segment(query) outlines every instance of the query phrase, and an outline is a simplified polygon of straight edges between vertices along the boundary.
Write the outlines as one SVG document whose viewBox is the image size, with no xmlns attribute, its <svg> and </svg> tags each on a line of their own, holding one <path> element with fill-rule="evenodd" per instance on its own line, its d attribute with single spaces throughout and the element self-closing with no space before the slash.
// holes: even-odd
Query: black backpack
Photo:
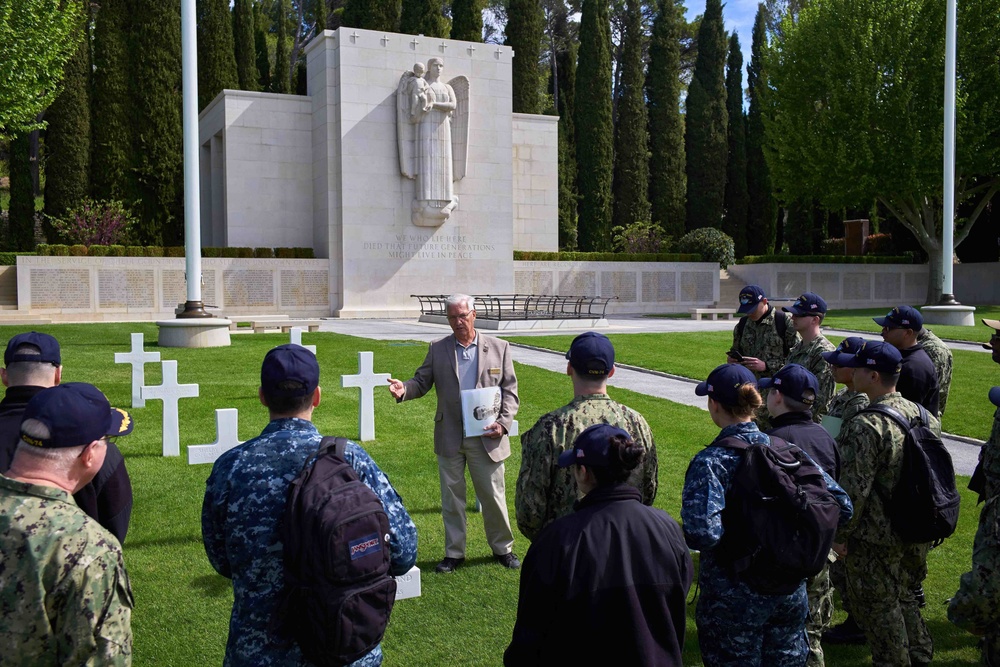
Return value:
<svg viewBox="0 0 1000 667">
<path fill-rule="evenodd" d="M 952 459 L 940 438 L 931 430 L 927 411 L 922 405 L 916 404 L 921 414 L 911 421 L 898 411 L 884 404 L 874 404 L 862 411 L 886 415 L 902 428 L 905 434 L 901 475 L 888 505 L 889 517 L 893 528 L 905 542 L 916 543 L 939 542 L 953 534 L 957 526 L 960 504 L 960 496 L 957 490 Z"/>
<path fill-rule="evenodd" d="M 790 352 L 791 348 L 787 346 L 785 335 L 787 331 L 788 322 L 782 311 L 775 311 L 774 319 L 776 331 L 782 342 L 784 357 L 787 358 Z M 748 316 L 743 316 L 738 321 L 736 327 L 736 332 L 735 336 L 738 345 L 745 329 Z"/>
<path fill-rule="evenodd" d="M 307 660 L 323 667 L 337 667 L 351 663 L 368 653 L 381 641 L 388 623 L 396 592 L 396 581 L 390 575 L 389 522 L 380 500 L 343 458 L 347 439 L 324 437 L 313 464 L 308 460 L 297 478 L 291 483 L 284 516 L 278 531 L 283 544 L 284 586 L 276 606 L 273 629 L 280 637 L 297 642 Z"/>
<path fill-rule="evenodd" d="M 743 459 L 736 470 L 726 495 L 726 504 L 722 514 L 723 536 L 717 551 L 721 562 L 732 574 L 758 593 L 787 595 L 795 591 L 803 579 L 816 575 L 827 563 L 840 517 L 840 506 L 828 488 L 820 468 L 797 446 L 775 437 L 770 438 L 770 446 L 759 444 L 751 445 L 736 437 L 728 437 L 714 444 L 744 451 Z"/>
</svg>

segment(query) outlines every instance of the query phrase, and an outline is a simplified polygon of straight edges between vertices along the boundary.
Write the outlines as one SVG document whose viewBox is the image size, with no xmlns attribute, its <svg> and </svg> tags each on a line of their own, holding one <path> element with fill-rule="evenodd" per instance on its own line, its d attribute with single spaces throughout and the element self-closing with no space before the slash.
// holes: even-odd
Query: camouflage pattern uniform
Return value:
<svg viewBox="0 0 1000 667">
<path fill-rule="evenodd" d="M 917 341 L 931 359 L 937 374 L 939 386 L 939 417 L 943 415 L 945 410 L 952 377 L 953 361 L 953 354 L 949 347 L 929 329 L 923 327 L 917 336 Z"/>
<path fill-rule="evenodd" d="M 983 506 L 973 546 L 971 571 L 961 576 L 959 589 L 949 603 L 948 618 L 959 627 L 978 635 L 984 635 L 983 664 L 995 666 L 1000 664 L 1000 407 L 995 413 L 991 436 L 980 452 L 980 463 L 984 475 Z"/>
<path fill-rule="evenodd" d="M 700 550 L 698 585 L 700 589 L 696 610 L 696 621 L 703 660 L 707 667 L 732 666 L 801 667 L 807 659 L 808 647 L 805 630 L 808 607 L 805 581 L 790 595 L 766 595 L 755 592 L 745 583 L 733 578 L 717 559 L 715 551 L 723 535 L 722 514 L 731 479 L 743 457 L 742 451 L 714 445 L 715 441 L 693 457 L 686 473 L 681 514 L 686 541 L 690 548 Z M 752 444 L 769 443 L 769 438 L 751 422 L 734 424 L 723 429 L 716 440 L 735 435 Z M 851 516 L 851 502 L 839 485 L 824 473 L 829 488 L 841 505 L 841 521 L 846 521 Z"/>
<path fill-rule="evenodd" d="M 741 336 L 739 323 L 734 327 L 732 347 L 742 355 L 758 358 L 766 364 L 765 371 L 753 373 L 758 379 L 771 377 L 784 365 L 786 356 L 802 339 L 793 327 L 790 314 L 770 306 L 765 315 L 755 322 L 748 316 L 744 316 L 740 321 L 745 322 Z M 762 430 L 767 430 L 771 427 L 767 408 L 767 390 L 760 392 L 764 401 L 754 418 Z M 778 333 L 775 321 L 779 317 L 787 319 L 784 340 Z"/>
<path fill-rule="evenodd" d="M 838 533 L 837 542 L 847 545 L 846 571 L 848 604 L 866 635 L 875 667 L 930 663 L 933 656 L 933 642 L 920 613 L 914 592 L 926 575 L 927 544 L 905 544 L 892 528 L 886 502 L 900 478 L 905 434 L 891 418 L 877 413 L 861 413 L 847 422 L 842 432 L 845 445 L 841 450 L 841 484 L 855 504 L 855 515 L 851 522 Z M 910 420 L 919 414 L 919 407 L 896 392 L 877 397 L 872 403 L 889 405 Z M 931 428 L 940 434 L 940 422 L 930 414 Z"/>
<path fill-rule="evenodd" d="M 272 420 L 260 435 L 226 452 L 215 463 L 207 484 L 202 513 L 203 541 L 209 561 L 218 573 L 233 580 L 234 600 L 224 665 L 300 667 L 308 665 L 296 644 L 284 645 L 269 629 L 277 596 L 283 585 L 282 545 L 278 539 L 277 524 L 283 515 L 290 482 L 296 478 L 307 460 L 317 452 L 322 436 L 310 420 L 283 418 Z M 350 441 L 343 457 L 380 499 L 389 519 L 391 570 L 394 575 L 404 574 L 415 562 L 417 550 L 416 528 L 388 479 L 362 447 Z M 381 645 L 352 664 L 358 667 L 371 667 L 382 664 Z"/>
<path fill-rule="evenodd" d="M 833 377 L 831 365 L 820 355 L 825 352 L 835 351 L 836 347 L 821 334 L 810 342 L 800 341 L 791 349 L 785 364 L 795 363 L 803 366 L 816 376 L 818 383 L 818 392 L 814 403 L 811 407 L 814 421 L 818 423 L 822 421 L 822 417 L 828 413 L 828 405 L 835 391 L 836 383 Z"/>
<path fill-rule="evenodd" d="M 130 665 L 132 658 L 132 637 L 130 622 L 133 598 L 119 543 L 113 535 L 79 509 L 69 493 L 53 487 L 26 483 L 0 476 L 0 581 L 0 662 L 4 665 Z"/>
<path fill-rule="evenodd" d="M 520 530 L 529 540 L 533 540 L 542 529 L 556 519 L 571 514 L 579 493 L 571 468 L 559 468 L 556 460 L 565 449 L 571 448 L 578 435 L 589 426 L 600 423 L 610 424 L 622 428 L 647 450 L 640 466 L 632 471 L 627 483 L 639 490 L 643 504 L 651 506 L 657 494 L 658 476 L 658 462 L 654 439 L 649 426 L 640 413 L 612 400 L 606 393 L 577 396 L 568 404 L 541 417 L 531 429 L 521 437 L 522 462 L 516 486 L 515 505 L 517 523 Z"/>
</svg>

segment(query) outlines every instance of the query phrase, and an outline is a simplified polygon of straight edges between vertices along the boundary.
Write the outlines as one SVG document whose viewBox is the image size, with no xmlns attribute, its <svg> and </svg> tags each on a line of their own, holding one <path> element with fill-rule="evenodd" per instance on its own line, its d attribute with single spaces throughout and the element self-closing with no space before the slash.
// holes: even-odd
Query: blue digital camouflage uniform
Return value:
<svg viewBox="0 0 1000 667">
<path fill-rule="evenodd" d="M 0 665 L 131 665 L 132 637 L 130 622 L 133 599 L 118 540 L 80 509 L 66 491 L 52 487 L 27 483 L 0 476 L 0 644 Z"/>
<path fill-rule="evenodd" d="M 283 584 L 282 546 L 278 538 L 277 525 L 283 515 L 290 482 L 296 478 L 307 460 L 318 450 L 322 436 L 310 420 L 283 418 L 272 420 L 260 435 L 225 453 L 216 461 L 207 483 L 202 515 L 203 541 L 209 561 L 220 574 L 233 580 L 234 601 L 224 666 L 229 667 L 308 666 L 297 646 L 281 644 L 269 629 L 277 596 Z M 416 529 L 399 496 L 385 475 L 362 447 L 350 441 L 343 456 L 363 482 L 373 490 L 382 502 L 390 523 L 391 574 L 400 575 L 409 570 L 415 562 L 417 551 Z M 380 646 L 353 664 L 359 667 L 370 667 L 382 664 L 382 652 Z"/>
<path fill-rule="evenodd" d="M 714 445 L 714 441 L 693 458 L 687 470 L 683 492 L 681 513 L 686 540 L 690 548 L 700 550 L 699 584 L 700 592 L 696 610 L 696 620 L 703 659 L 707 667 L 802 667 L 807 659 L 808 647 L 805 630 L 808 607 L 805 581 L 790 595 L 768 595 L 756 593 L 744 583 L 732 578 L 717 560 L 715 550 L 723 535 L 722 514 L 730 481 L 743 457 L 742 451 Z M 730 425 L 722 430 L 716 440 L 736 435 L 751 444 L 769 444 L 769 439 L 753 422 Z M 841 506 L 841 523 L 851 518 L 851 501 L 837 483 L 823 472 L 829 488 Z"/>
</svg>

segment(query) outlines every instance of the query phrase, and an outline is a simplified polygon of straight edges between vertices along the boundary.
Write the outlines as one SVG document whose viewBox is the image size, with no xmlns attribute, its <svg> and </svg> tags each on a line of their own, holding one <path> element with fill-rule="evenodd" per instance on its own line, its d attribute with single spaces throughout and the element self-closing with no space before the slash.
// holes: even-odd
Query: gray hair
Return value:
<svg viewBox="0 0 1000 667">
<path fill-rule="evenodd" d="M 455 306 L 463 306 L 471 311 L 475 311 L 475 300 L 473 297 L 466 294 L 457 293 L 449 296 L 445 301 L 446 309 Z"/>
<path fill-rule="evenodd" d="M 6 367 L 8 382 L 11 386 L 38 386 L 49 387 L 53 385 L 55 380 L 55 372 L 58 367 L 48 362 L 18 361 L 10 363 Z M 40 356 L 41 352 L 39 347 L 28 342 L 17 347 L 13 354 L 21 355 Z"/>
<path fill-rule="evenodd" d="M 55 448 L 46 448 L 30 445 L 22 439 L 17 445 L 17 456 L 24 455 L 30 457 L 37 463 L 44 462 L 45 469 L 64 475 L 68 473 L 74 462 L 82 453 L 87 445 Z M 46 424 L 36 419 L 27 419 L 21 425 L 21 431 L 30 437 L 42 440 L 50 438 L 52 433 Z"/>
</svg>

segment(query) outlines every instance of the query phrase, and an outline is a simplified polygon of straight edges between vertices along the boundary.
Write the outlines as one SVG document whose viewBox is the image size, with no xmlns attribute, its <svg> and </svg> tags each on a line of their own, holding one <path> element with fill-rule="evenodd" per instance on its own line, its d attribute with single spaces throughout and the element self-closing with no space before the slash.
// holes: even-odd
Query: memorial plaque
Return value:
<svg viewBox="0 0 1000 667">
<path fill-rule="evenodd" d="M 592 271 L 559 271 L 559 279 L 558 294 L 561 296 L 590 296 L 596 294 L 596 272 Z"/>
<path fill-rule="evenodd" d="M 877 301 L 885 301 L 896 302 L 901 300 L 902 294 L 902 278 L 901 274 L 893 272 L 882 272 L 873 274 L 874 293 L 873 298 Z"/>
<path fill-rule="evenodd" d="M 681 301 L 692 303 L 712 303 L 714 300 L 714 285 L 713 276 L 710 272 L 702 271 L 698 272 L 688 271 L 681 271 Z"/>
<path fill-rule="evenodd" d="M 324 306 L 329 306 L 329 276 L 328 271 L 304 270 L 281 270 L 280 274 L 281 286 L 280 295 L 281 307 Z"/>
<path fill-rule="evenodd" d="M 820 272 L 818 271 L 811 274 L 811 291 L 822 297 L 828 301 L 836 301 L 840 300 L 840 274 L 836 272 Z"/>
<path fill-rule="evenodd" d="M 554 293 L 553 286 L 553 272 L 549 270 L 514 271 L 515 292 L 523 294 L 546 295 L 550 295 Z"/>
<path fill-rule="evenodd" d="M 62 269 L 32 269 L 30 276 L 31 303 L 33 308 L 37 309 L 56 308 L 74 308 L 87 309 L 92 308 L 90 294 L 90 271 L 85 269 L 60 268 Z"/>
<path fill-rule="evenodd" d="M 272 271 L 268 270 L 246 269 L 228 269 L 223 272 L 223 278 L 224 302 L 227 307 L 274 307 L 274 276 Z"/>
<path fill-rule="evenodd" d="M 619 301 L 632 303 L 637 301 L 637 275 L 635 271 L 606 271 L 601 273 L 601 295 L 604 297 L 617 296 Z"/>
<path fill-rule="evenodd" d="M 154 305 L 155 276 L 152 270 L 113 268 L 113 269 L 98 269 L 98 308 L 105 308 L 152 309 Z"/>
<path fill-rule="evenodd" d="M 843 298 L 847 301 L 871 301 L 871 281 L 869 273 L 845 273 L 843 276 Z"/>
<path fill-rule="evenodd" d="M 908 304 L 914 304 L 923 302 L 926 297 L 928 277 L 926 273 L 908 271 L 904 273 L 905 277 L 903 301 Z"/>
<path fill-rule="evenodd" d="M 161 273 L 162 279 L 162 304 L 163 308 L 172 310 L 176 305 L 186 302 L 187 298 L 184 270 L 163 269 Z"/>
<path fill-rule="evenodd" d="M 776 293 L 775 298 L 783 297 L 796 298 L 801 294 L 807 291 L 807 274 L 804 272 L 783 272 L 779 271 L 776 275 Z"/>
<path fill-rule="evenodd" d="M 642 301 L 648 303 L 673 303 L 677 302 L 676 285 L 676 271 L 664 271 L 650 272 L 642 272 Z"/>
</svg>

